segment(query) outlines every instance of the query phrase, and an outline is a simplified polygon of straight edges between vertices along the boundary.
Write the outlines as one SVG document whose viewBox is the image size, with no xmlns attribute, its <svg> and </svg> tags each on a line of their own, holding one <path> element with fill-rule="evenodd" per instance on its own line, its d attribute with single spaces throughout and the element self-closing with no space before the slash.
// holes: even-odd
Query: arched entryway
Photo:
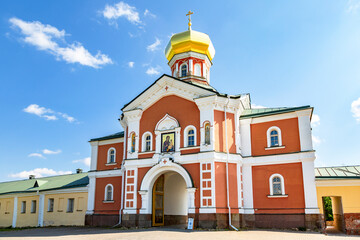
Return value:
<svg viewBox="0 0 360 240">
<path fill-rule="evenodd" d="M 168 159 L 164 159 L 149 170 L 145 175 L 141 183 L 139 192 L 141 196 L 142 203 L 140 211 L 141 214 L 147 214 L 151 215 L 152 226 L 182 225 L 187 223 L 188 214 L 192 214 L 195 213 L 195 190 L 190 174 L 179 164 L 175 163 Z"/>
<path fill-rule="evenodd" d="M 152 226 L 161 226 L 174 225 L 185 226 L 187 222 L 188 211 L 187 192 L 186 184 L 184 180 L 181 175 L 175 172 L 171 171 L 163 174 L 158 177 L 154 184 L 152 192 Z"/>
</svg>

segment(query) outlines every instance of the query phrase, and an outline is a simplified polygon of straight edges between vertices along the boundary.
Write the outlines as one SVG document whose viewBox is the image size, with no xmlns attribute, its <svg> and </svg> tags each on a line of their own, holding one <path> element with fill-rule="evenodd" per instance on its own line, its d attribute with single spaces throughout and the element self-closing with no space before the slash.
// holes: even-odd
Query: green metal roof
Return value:
<svg viewBox="0 0 360 240">
<path fill-rule="evenodd" d="M 285 113 L 312 108 L 308 105 L 304 106 L 298 107 L 289 107 L 269 108 L 259 108 L 245 109 L 242 113 L 240 117 L 240 119 L 251 118 L 255 117 L 259 117 L 277 114 L 284 113 Z"/>
<path fill-rule="evenodd" d="M 315 177 L 318 179 L 337 179 L 341 178 L 346 179 L 352 179 L 356 178 L 360 179 L 360 166 L 341 166 L 337 167 L 321 167 L 315 168 Z"/>
<path fill-rule="evenodd" d="M 6 194 L 17 193 L 24 193 L 31 192 L 52 190 L 73 188 L 78 187 L 83 187 L 87 186 L 89 182 L 88 173 L 79 173 L 75 174 L 63 175 L 31 179 L 21 180 L 17 181 L 5 182 L 0 183 L 0 195 Z"/>
<path fill-rule="evenodd" d="M 93 141 L 97 141 L 106 140 L 120 138 L 124 137 L 124 131 L 120 132 L 117 132 L 117 133 L 105 136 L 104 137 L 96 138 L 91 139 L 90 142 Z"/>
</svg>

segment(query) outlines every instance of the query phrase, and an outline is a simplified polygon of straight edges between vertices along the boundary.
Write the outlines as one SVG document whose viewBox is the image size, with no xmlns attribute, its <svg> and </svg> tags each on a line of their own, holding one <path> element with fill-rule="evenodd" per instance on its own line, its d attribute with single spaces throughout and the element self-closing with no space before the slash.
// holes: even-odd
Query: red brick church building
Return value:
<svg viewBox="0 0 360 240">
<path fill-rule="evenodd" d="M 210 85 L 210 71 L 215 50 L 208 35 L 191 29 L 190 23 L 189 30 L 172 36 L 165 53 L 172 76 L 164 74 L 140 94 L 124 106 L 119 121 L 125 131 L 103 137 L 91 139 L 91 168 L 89 174 L 88 208 L 86 218 L 86 224 L 96 226 L 109 226 L 118 225 L 130 227 L 144 227 L 186 224 L 189 218 L 193 218 L 195 227 L 207 228 L 250 227 L 292 228 L 296 227 L 319 228 L 321 220 L 317 202 L 314 171 L 315 152 L 313 148 L 310 122 L 313 110 L 310 106 L 283 108 L 251 108 L 250 94 L 231 95 L 220 93 Z"/>
</svg>

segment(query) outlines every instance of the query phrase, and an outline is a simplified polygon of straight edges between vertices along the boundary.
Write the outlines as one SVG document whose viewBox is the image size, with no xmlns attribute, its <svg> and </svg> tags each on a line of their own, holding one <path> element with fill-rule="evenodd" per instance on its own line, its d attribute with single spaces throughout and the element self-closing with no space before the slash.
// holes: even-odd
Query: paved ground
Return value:
<svg viewBox="0 0 360 240">
<path fill-rule="evenodd" d="M 183 240 L 187 239 L 204 240 L 247 240 L 251 239 L 258 240 L 271 240 L 275 239 L 286 240 L 303 240 L 307 239 L 322 240 L 334 240 L 358 238 L 360 237 L 341 235 L 325 235 L 315 232 L 301 232 L 262 230 L 251 230 L 235 232 L 236 231 L 192 231 L 175 229 L 157 228 L 134 230 L 109 229 L 101 228 L 75 227 L 55 227 L 53 228 L 39 228 L 5 231 L 0 231 L 0 239 L 74 239 L 99 240 L 103 239 L 108 240 L 114 239 L 129 240 L 140 240 L 144 239 L 155 240 L 159 240 L 163 239 L 170 240 Z"/>
</svg>

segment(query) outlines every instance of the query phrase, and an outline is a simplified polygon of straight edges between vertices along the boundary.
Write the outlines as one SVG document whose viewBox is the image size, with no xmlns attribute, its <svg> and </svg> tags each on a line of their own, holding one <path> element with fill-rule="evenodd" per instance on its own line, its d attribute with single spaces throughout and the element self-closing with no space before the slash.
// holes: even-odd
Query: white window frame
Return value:
<svg viewBox="0 0 360 240">
<path fill-rule="evenodd" d="M 194 66 L 194 75 L 197 76 L 201 77 L 201 65 L 198 63 L 197 62 Z M 198 72 L 196 71 L 197 69 L 198 66 Z"/>
<path fill-rule="evenodd" d="M 197 146 L 197 134 L 196 127 L 192 125 L 188 125 L 184 130 L 184 147 L 193 147 Z M 194 144 L 193 146 L 189 146 L 188 143 L 188 133 L 190 130 L 194 130 Z"/>
<path fill-rule="evenodd" d="M 68 198 L 67 205 L 67 211 L 65 212 L 69 213 L 73 213 L 75 208 L 75 198 Z M 72 209 L 68 208 L 70 207 L 70 203 L 72 199 Z"/>
<path fill-rule="evenodd" d="M 185 77 L 188 76 L 189 68 L 188 64 L 186 63 L 184 63 L 180 65 L 180 77 Z M 186 65 L 184 66 L 186 66 L 186 75 L 184 76 L 182 74 L 182 66 Z"/>
<path fill-rule="evenodd" d="M 277 173 L 276 174 L 272 174 L 269 179 L 270 196 L 288 196 L 285 193 L 285 188 L 284 179 L 282 175 Z M 273 178 L 276 178 L 274 177 L 279 177 L 281 181 L 281 195 L 274 195 L 273 190 Z"/>
<path fill-rule="evenodd" d="M 281 130 L 280 128 L 276 126 L 274 126 L 270 127 L 267 131 L 267 146 L 268 148 L 272 148 L 283 147 L 282 142 L 282 135 Z M 272 130 L 276 130 L 278 133 L 278 139 L 279 145 L 277 146 L 271 146 L 271 134 L 270 136 Z"/>
<path fill-rule="evenodd" d="M 107 184 L 105 187 L 104 202 L 111 202 L 115 201 L 113 199 L 114 192 L 114 188 L 112 184 Z M 107 188 L 110 186 L 112 190 L 111 191 L 111 197 L 110 201 L 108 198 L 107 200 Z"/>
<path fill-rule="evenodd" d="M 107 163 L 110 164 L 115 164 L 116 162 L 116 149 L 113 147 L 112 147 L 108 149 L 107 159 Z M 110 162 L 111 156 L 110 154 L 111 150 L 114 150 L 114 162 Z"/>
<path fill-rule="evenodd" d="M 21 204 L 21 213 L 24 214 L 26 213 L 26 201 L 22 201 Z"/>
<path fill-rule="evenodd" d="M 54 198 L 49 198 L 48 201 L 48 207 L 47 212 L 54 212 L 54 202 L 55 204 Z M 51 206 L 51 202 L 52 200 L 52 204 Z M 52 206 L 52 208 L 49 207 Z"/>
<path fill-rule="evenodd" d="M 148 131 L 146 132 L 142 135 L 142 152 L 149 152 L 153 151 L 153 137 L 151 132 Z M 150 136 L 150 150 L 148 151 L 146 151 L 146 138 L 149 134 Z"/>
<path fill-rule="evenodd" d="M 31 206 L 30 213 L 36 213 L 37 207 L 37 201 L 36 200 L 32 200 L 31 202 Z"/>
</svg>

